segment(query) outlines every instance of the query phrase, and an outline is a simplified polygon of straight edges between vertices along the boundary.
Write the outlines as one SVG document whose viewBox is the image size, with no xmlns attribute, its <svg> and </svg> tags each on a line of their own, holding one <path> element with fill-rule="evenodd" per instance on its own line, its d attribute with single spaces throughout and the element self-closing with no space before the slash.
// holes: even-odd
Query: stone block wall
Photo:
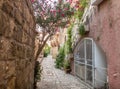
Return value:
<svg viewBox="0 0 120 89">
<path fill-rule="evenodd" d="M 93 38 L 94 38 L 94 39 L 101 47 L 104 51 L 107 59 L 108 73 L 108 77 L 109 85 L 110 89 L 119 89 L 120 87 L 120 10 L 119 12 L 120 8 L 120 0 L 105 0 L 99 5 L 94 7 L 94 11 L 91 16 L 90 19 L 90 32 L 89 36 Z"/>
<path fill-rule="evenodd" d="M 34 61 L 35 63 L 34 54 L 35 40 L 36 32 L 34 31 L 35 29 L 35 21 L 33 15 L 31 4 L 30 0 L 0 0 L 0 89 L 33 89 L 34 77 Z"/>
</svg>

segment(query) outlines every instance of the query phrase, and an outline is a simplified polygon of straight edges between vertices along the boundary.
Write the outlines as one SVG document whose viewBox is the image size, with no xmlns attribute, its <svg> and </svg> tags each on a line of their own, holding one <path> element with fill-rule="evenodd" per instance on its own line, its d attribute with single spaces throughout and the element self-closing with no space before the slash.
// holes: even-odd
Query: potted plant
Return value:
<svg viewBox="0 0 120 89">
<path fill-rule="evenodd" d="M 66 73 L 70 73 L 71 72 L 70 61 L 69 60 L 65 60 L 64 63 L 64 69 Z"/>
</svg>

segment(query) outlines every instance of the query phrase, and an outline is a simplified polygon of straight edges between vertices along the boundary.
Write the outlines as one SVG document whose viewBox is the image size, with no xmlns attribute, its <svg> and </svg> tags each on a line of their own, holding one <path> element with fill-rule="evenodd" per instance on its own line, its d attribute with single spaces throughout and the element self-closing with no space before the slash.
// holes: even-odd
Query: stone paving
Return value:
<svg viewBox="0 0 120 89">
<path fill-rule="evenodd" d="M 43 70 L 42 74 L 42 78 L 40 82 L 37 83 L 37 89 L 90 89 L 88 88 L 79 80 L 74 76 L 73 76 L 69 74 L 67 74 L 63 71 L 55 68 L 54 65 L 55 65 L 54 62 L 54 58 L 53 60 L 51 56 L 48 56 L 46 59 L 45 57 L 42 63 Z"/>
</svg>

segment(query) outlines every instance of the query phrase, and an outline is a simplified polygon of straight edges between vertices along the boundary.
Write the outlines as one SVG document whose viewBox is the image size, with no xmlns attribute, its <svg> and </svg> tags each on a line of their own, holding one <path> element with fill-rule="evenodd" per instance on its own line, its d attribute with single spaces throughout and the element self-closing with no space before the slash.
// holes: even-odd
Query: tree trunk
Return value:
<svg viewBox="0 0 120 89">
<path fill-rule="evenodd" d="M 44 41 L 42 45 L 40 46 L 39 46 L 35 59 L 36 61 L 38 59 L 39 55 L 42 51 L 45 45 L 48 40 L 52 35 L 51 33 Z"/>
</svg>

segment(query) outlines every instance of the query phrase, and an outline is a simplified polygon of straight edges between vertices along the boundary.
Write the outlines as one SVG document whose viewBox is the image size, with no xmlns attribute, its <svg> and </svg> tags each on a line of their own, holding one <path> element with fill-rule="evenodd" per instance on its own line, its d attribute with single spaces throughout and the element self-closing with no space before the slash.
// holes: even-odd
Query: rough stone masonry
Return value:
<svg viewBox="0 0 120 89">
<path fill-rule="evenodd" d="M 34 77 L 34 61 L 35 63 L 34 56 L 35 38 L 36 32 L 34 31 L 35 27 L 35 21 L 33 16 L 31 4 L 30 0 L 0 0 L 0 89 L 33 89 Z"/>
</svg>

